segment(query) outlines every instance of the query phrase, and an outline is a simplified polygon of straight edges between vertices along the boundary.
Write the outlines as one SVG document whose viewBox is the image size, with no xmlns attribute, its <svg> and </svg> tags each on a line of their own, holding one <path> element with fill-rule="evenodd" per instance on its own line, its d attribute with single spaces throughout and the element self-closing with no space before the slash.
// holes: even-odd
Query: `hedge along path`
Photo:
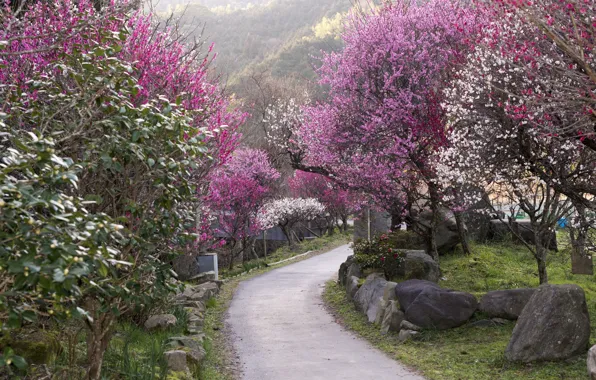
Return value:
<svg viewBox="0 0 596 380">
<path fill-rule="evenodd" d="M 274 270 L 240 284 L 230 307 L 227 322 L 231 328 L 233 344 L 240 359 L 244 380 L 291 379 L 394 379 L 423 380 L 421 376 L 407 369 L 381 352 L 342 328 L 324 308 L 321 295 L 325 282 L 333 276 L 339 266 L 352 252 L 347 244 L 327 253 Z"/>
</svg>

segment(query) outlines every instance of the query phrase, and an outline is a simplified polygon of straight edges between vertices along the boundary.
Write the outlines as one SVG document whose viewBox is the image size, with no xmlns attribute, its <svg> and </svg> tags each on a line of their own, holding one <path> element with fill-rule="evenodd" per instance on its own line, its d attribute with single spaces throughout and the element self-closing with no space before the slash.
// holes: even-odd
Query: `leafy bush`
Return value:
<svg viewBox="0 0 596 380">
<path fill-rule="evenodd" d="M 420 238 L 414 233 L 410 231 L 397 231 L 386 234 L 382 234 L 374 237 L 369 241 L 365 239 L 359 239 L 353 245 L 356 260 L 362 267 L 362 269 L 382 269 L 387 279 L 395 278 L 398 275 L 400 266 L 404 258 L 404 250 L 409 249 L 420 249 L 422 245 Z"/>
<path fill-rule="evenodd" d="M 381 235 L 373 238 L 369 241 L 365 239 L 361 239 L 355 242 L 353 246 L 356 260 L 362 267 L 362 269 L 382 269 L 385 275 L 388 279 L 396 276 L 403 258 L 400 250 L 393 248 L 387 238 L 387 235 Z"/>
<path fill-rule="evenodd" d="M 7 333 L 41 317 L 60 321 L 81 316 L 87 328 L 88 378 L 99 379 L 104 352 L 112 336 L 117 319 L 147 308 L 177 288 L 171 278 L 170 260 L 198 236 L 189 232 L 194 228 L 199 190 L 209 172 L 234 149 L 234 111 L 226 111 L 228 103 L 216 86 L 206 82 L 206 60 L 189 51 L 166 31 L 154 30 L 150 18 L 133 16 L 115 5 L 97 14 L 91 1 L 83 0 L 74 8 L 69 0 L 38 5 L 22 16 L 0 12 L 0 24 L 11 28 L 0 28 L 0 277 L 0 328 Z M 0 358 L 0 367 L 6 364 L 8 372 L 27 364 L 7 348 Z"/>
</svg>

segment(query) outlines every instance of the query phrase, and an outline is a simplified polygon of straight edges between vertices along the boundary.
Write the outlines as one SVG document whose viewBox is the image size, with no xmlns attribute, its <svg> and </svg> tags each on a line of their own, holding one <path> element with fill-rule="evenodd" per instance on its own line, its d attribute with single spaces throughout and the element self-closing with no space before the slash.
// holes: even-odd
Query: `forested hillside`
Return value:
<svg viewBox="0 0 596 380">
<path fill-rule="evenodd" d="M 218 72 L 228 77 L 230 84 L 238 83 L 242 77 L 253 71 L 271 70 L 272 75 L 279 77 L 295 74 L 309 78 L 314 76 L 312 65 L 313 58 L 323 50 L 337 49 L 340 45 L 338 36 L 341 23 L 341 14 L 345 14 L 353 4 L 348 0 L 306 0 L 242 1 L 205 0 L 184 5 L 184 1 L 175 1 L 160 4 L 161 8 L 174 13 L 181 18 L 181 22 L 186 32 L 192 32 L 196 35 L 202 34 L 203 40 L 214 43 L 217 54 L 215 65 Z"/>
</svg>

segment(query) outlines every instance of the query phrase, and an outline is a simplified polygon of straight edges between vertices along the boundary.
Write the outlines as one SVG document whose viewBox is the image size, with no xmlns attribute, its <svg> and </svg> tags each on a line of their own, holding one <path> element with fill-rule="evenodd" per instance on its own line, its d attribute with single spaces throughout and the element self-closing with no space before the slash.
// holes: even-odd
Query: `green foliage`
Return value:
<svg viewBox="0 0 596 380">
<path fill-rule="evenodd" d="M 204 131 L 192 125 L 198 113 L 179 108 L 178 104 L 162 97 L 140 104 L 130 103 L 139 90 L 132 66 L 115 55 L 123 35 L 109 32 L 102 41 L 106 46 L 79 46 L 53 66 L 54 76 L 39 75 L 31 80 L 35 87 L 35 95 L 16 87 L 2 87 L 3 100 L 10 114 L 0 114 L 0 149 L 3 153 L 0 169 L 0 278 L 4 279 L 0 295 L 0 313 L 8 316 L 0 325 L 4 331 L 18 328 L 25 322 L 33 322 L 40 316 L 62 319 L 82 316 L 92 325 L 100 315 L 110 314 L 115 317 L 145 306 L 175 289 L 167 280 L 170 276 L 169 260 L 175 248 L 195 236 L 184 233 L 193 223 L 193 204 L 196 192 L 193 171 L 206 150 Z M 6 349 L 0 363 L 22 366 L 23 362 Z"/>
<path fill-rule="evenodd" d="M 421 246 L 419 238 L 415 233 L 408 231 L 395 231 L 390 233 L 372 237 L 370 241 L 363 239 L 357 240 L 353 245 L 356 261 L 361 265 L 363 270 L 372 269 L 382 269 L 387 279 L 391 279 L 398 276 L 399 268 L 404 258 L 404 249 L 419 249 Z"/>
<path fill-rule="evenodd" d="M 345 291 L 334 281 L 329 281 L 323 296 L 345 326 L 369 340 L 372 344 L 406 365 L 414 367 L 430 380 L 539 380 L 586 379 L 585 359 L 584 355 L 562 362 L 544 362 L 525 365 L 506 362 L 504 352 L 515 324 L 512 322 L 500 327 L 480 328 L 467 325 L 454 329 L 442 331 L 429 331 L 404 344 L 398 344 L 396 334 L 381 335 L 378 326 L 370 325 L 364 315 L 355 310 L 354 305 L 346 299 Z M 473 245 L 471 256 L 454 255 L 442 256 L 441 267 L 445 280 L 440 283 L 442 287 L 470 292 L 479 297 L 491 290 L 539 286 L 539 281 L 534 258 L 524 248 L 510 244 L 493 245 Z M 569 251 L 565 250 L 550 255 L 547 264 L 550 284 L 576 283 L 584 289 L 591 318 L 592 335 L 596 334 L 596 295 L 595 276 L 571 275 Z"/>
</svg>

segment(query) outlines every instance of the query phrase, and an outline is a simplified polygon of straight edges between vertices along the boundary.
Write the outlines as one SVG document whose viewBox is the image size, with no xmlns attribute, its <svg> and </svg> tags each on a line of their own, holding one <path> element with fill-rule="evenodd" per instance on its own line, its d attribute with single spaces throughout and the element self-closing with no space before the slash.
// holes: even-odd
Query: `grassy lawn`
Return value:
<svg viewBox="0 0 596 380">
<path fill-rule="evenodd" d="M 368 324 L 364 316 L 356 311 L 352 303 L 347 301 L 344 290 L 331 280 L 327 285 L 324 295 L 325 301 L 345 326 L 366 338 L 374 345 L 406 365 L 418 370 L 429 379 L 471 379 L 477 380 L 508 379 L 532 379 L 541 380 L 588 379 L 585 356 L 578 357 L 564 362 L 535 363 L 530 365 L 510 364 L 504 358 L 504 351 L 514 326 L 514 321 L 504 326 L 487 328 L 464 326 L 452 330 L 423 332 L 414 340 L 399 345 L 395 334 L 381 335 L 378 327 Z M 445 280 L 439 284 L 444 287 L 471 292 L 478 297 L 491 290 L 538 286 L 538 278 L 535 260 L 521 247 L 508 244 L 496 245 L 474 245 L 472 256 L 456 255 L 441 257 L 441 266 Z M 548 263 L 549 282 L 553 284 L 574 283 L 579 285 L 585 290 L 592 324 L 592 341 L 596 341 L 596 284 L 594 276 L 572 275 L 568 251 L 552 253 Z"/>
</svg>

